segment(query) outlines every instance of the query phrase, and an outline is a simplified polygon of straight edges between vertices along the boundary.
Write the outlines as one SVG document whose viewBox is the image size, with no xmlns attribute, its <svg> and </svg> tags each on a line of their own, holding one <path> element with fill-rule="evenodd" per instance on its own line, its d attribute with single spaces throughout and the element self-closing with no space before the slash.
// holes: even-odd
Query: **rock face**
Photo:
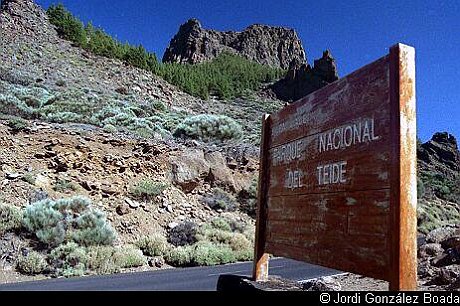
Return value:
<svg viewBox="0 0 460 306">
<path fill-rule="evenodd" d="M 325 51 L 320 59 L 314 61 L 313 69 L 310 65 L 301 62 L 293 61 L 290 64 L 289 70 L 285 78 L 273 84 L 271 88 L 277 97 L 278 98 L 285 101 L 295 101 L 313 92 L 334 81 L 338 80 L 338 75 L 335 60 L 329 51 Z"/>
<path fill-rule="evenodd" d="M 48 19 L 45 12 L 32 0 L 2 0 L 0 8 L 1 13 L 0 16 L 0 22 L 2 33 L 2 39 L 4 39 L 5 35 L 12 34 L 19 32 L 24 36 L 38 38 L 48 38 L 51 36 L 55 35 L 53 27 L 48 23 Z"/>
<path fill-rule="evenodd" d="M 226 160 L 221 152 L 209 152 L 205 153 L 200 149 L 190 149 L 179 156 L 176 156 L 170 159 L 171 171 L 171 178 L 174 183 L 187 193 L 191 192 L 201 184 L 205 182 L 213 186 L 220 186 L 233 192 L 238 193 L 246 187 L 250 185 L 250 176 L 242 174 L 247 172 L 247 169 L 242 172 L 237 171 L 233 171 L 228 166 Z"/>
<path fill-rule="evenodd" d="M 281 27 L 277 27 L 255 24 L 248 27 L 242 32 L 229 31 L 225 32 L 203 29 L 200 23 L 197 19 L 191 19 L 180 26 L 178 33 L 174 36 L 164 54 L 163 58 L 163 62 L 188 63 L 193 64 L 200 63 L 214 58 L 224 51 L 234 53 L 245 57 L 258 63 L 286 69 L 293 60 L 302 64 L 306 62 L 304 49 L 295 31 L 291 29 Z"/>
<path fill-rule="evenodd" d="M 454 136 L 449 134 L 446 132 L 439 132 L 434 134 L 431 140 L 419 146 L 417 154 L 421 169 L 423 169 L 441 172 L 449 176 L 452 176 L 460 172 L 460 153 L 458 148 L 457 141 Z"/>
</svg>

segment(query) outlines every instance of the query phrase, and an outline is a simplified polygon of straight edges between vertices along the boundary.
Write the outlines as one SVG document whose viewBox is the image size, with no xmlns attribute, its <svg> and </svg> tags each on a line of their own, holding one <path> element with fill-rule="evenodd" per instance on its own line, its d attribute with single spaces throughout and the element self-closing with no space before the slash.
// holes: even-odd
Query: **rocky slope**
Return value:
<svg viewBox="0 0 460 306">
<path fill-rule="evenodd" d="M 460 223 L 460 154 L 455 137 L 445 132 L 434 133 L 432 139 L 423 144 L 419 144 L 417 152 L 418 158 L 418 181 L 419 205 L 419 230 L 425 233 L 433 229 L 438 226 L 456 223 Z"/>
<path fill-rule="evenodd" d="M 163 62 L 171 62 L 197 64 L 212 59 L 222 52 L 228 52 L 235 53 L 262 64 L 287 69 L 292 61 L 306 63 L 305 54 L 302 45 L 295 31 L 291 29 L 255 24 L 248 27 L 243 32 L 237 32 L 231 31 L 221 32 L 202 28 L 200 22 L 196 19 L 191 19 L 181 25 L 178 32 L 172 39 L 163 56 Z"/>
<path fill-rule="evenodd" d="M 1 34 L 0 47 L 2 51 L 0 55 L 0 79 L 14 84 L 42 87 L 52 93 L 73 92 L 82 100 L 94 99 L 99 100 L 122 100 L 131 99 L 135 104 L 150 99 L 158 99 L 169 105 L 179 106 L 185 106 L 189 109 L 201 110 L 201 101 L 176 89 L 168 83 L 146 71 L 126 66 L 120 61 L 94 55 L 74 46 L 69 42 L 59 38 L 55 29 L 49 22 L 45 12 L 31 0 L 3 0 L 0 15 L 0 24 Z"/>
<path fill-rule="evenodd" d="M 105 106 L 116 105 L 109 112 L 136 106 L 157 105 L 156 117 L 183 119 L 186 115 L 218 112 L 225 105 L 237 121 L 244 122 L 252 115 L 258 117 L 264 112 L 259 102 L 267 108 L 281 106 L 281 102 L 262 101 L 249 103 L 239 100 L 227 102 L 211 100 L 205 101 L 192 97 L 147 71 L 130 67 L 119 61 L 93 55 L 60 38 L 43 10 L 31 0 L 4 0 L 1 5 L 0 18 L 1 37 L 0 42 L 0 102 L 1 106 L 0 127 L 0 204 L 23 209 L 29 204 L 44 198 L 57 199 L 80 195 L 89 198 L 95 207 L 105 213 L 117 234 L 116 247 L 132 244 L 149 235 L 159 235 L 166 237 L 167 232 L 187 221 L 198 226 L 208 223 L 218 217 L 229 220 L 243 228 L 253 229 L 254 220 L 239 207 L 251 201 L 250 189 L 257 171 L 257 147 L 251 144 L 235 143 L 230 146 L 205 144 L 195 141 L 184 141 L 156 134 L 144 137 L 127 132 L 108 131 L 95 125 L 78 123 L 48 123 L 65 121 L 82 112 L 93 114 Z M 14 272 L 18 259 L 36 250 L 46 256 L 47 251 L 32 235 L 19 229 L 4 233 L 0 225 L 0 265 L 4 271 Z M 137 199 L 132 190 L 144 181 L 154 187 L 158 184 L 162 189 L 154 199 Z M 39 120 L 33 107 L 46 107 L 63 118 L 56 120 L 50 118 L 46 123 Z M 0 212 L 0 218 L 8 218 L 10 210 Z M 30 110 L 25 120 L 15 117 L 25 115 L 22 110 Z M 256 128 L 253 124 L 246 129 L 247 134 Z M 163 266 L 164 262 L 154 262 L 153 267 Z M 218 195 L 219 205 L 213 205 Z"/>
</svg>

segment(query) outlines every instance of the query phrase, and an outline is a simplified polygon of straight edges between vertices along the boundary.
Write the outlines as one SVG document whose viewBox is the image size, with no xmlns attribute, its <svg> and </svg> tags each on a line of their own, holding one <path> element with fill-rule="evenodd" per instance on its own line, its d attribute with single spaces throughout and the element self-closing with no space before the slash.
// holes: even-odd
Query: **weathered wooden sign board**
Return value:
<svg viewBox="0 0 460 306">
<path fill-rule="evenodd" d="M 416 143 L 415 76 L 414 48 L 398 44 L 391 48 L 388 55 L 309 95 L 273 114 L 264 116 L 261 146 L 261 158 L 254 270 L 254 279 L 265 280 L 268 276 L 268 253 L 389 281 L 391 290 L 416 289 Z"/>
</svg>

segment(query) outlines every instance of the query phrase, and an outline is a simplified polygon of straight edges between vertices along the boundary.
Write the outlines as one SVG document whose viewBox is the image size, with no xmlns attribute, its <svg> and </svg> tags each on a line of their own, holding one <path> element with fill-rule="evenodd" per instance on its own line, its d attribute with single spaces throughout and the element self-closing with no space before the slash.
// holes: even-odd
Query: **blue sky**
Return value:
<svg viewBox="0 0 460 306">
<path fill-rule="evenodd" d="M 173 0 L 163 1 L 93 0 L 89 1 L 73 0 L 36 0 L 37 3 L 46 8 L 53 3 L 61 2 L 73 13 L 85 22 L 91 21 L 122 41 L 127 41 L 133 44 L 142 44 L 149 50 L 155 52 L 160 60 L 170 40 L 183 22 L 192 17 L 198 18 L 204 27 L 219 30 L 242 30 L 250 24 L 257 23 L 290 27 L 296 30 L 301 39 L 310 63 L 316 58 L 320 57 L 324 49 L 330 49 L 337 61 L 340 76 L 344 76 L 364 65 L 388 53 L 389 46 L 399 42 L 414 46 L 416 50 L 417 100 L 417 116 L 418 135 L 424 141 L 428 140 L 435 131 L 448 131 L 460 139 L 460 1 L 419 0 L 405 1 L 357 1 L 353 0 L 341 1 L 306 0 L 292 1 L 267 0 L 263 1 L 214 1 L 183 1 Z"/>
</svg>

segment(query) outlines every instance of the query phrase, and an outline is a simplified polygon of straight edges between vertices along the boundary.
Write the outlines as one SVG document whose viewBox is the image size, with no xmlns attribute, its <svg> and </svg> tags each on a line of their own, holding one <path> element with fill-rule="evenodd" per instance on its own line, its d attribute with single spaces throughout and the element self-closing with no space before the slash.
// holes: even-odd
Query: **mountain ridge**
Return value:
<svg viewBox="0 0 460 306">
<path fill-rule="evenodd" d="M 305 52 L 295 30 L 282 27 L 264 25 L 260 24 L 253 24 L 247 27 L 242 31 L 218 31 L 210 29 L 204 29 L 196 18 L 191 18 L 179 27 L 177 34 L 172 38 L 163 56 L 163 62 L 170 62 L 195 64 L 204 62 L 212 59 L 223 52 L 228 52 L 235 53 L 261 64 L 287 69 L 292 61 L 296 61 L 302 63 L 306 63 Z"/>
</svg>

